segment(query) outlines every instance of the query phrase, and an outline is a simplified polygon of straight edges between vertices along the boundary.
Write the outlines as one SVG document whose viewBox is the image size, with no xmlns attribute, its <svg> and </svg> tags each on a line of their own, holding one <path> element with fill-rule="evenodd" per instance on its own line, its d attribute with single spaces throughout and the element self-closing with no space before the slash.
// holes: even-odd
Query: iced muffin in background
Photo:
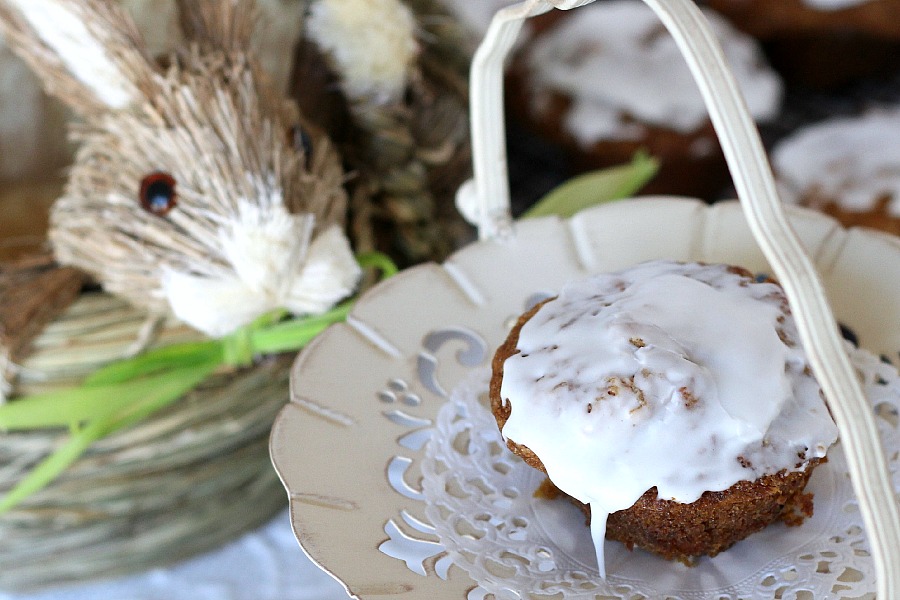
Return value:
<svg viewBox="0 0 900 600">
<path fill-rule="evenodd" d="M 729 180 L 727 169 L 703 99 L 678 47 L 651 9 L 639 0 L 613 0 L 593 4 L 568 12 L 522 47 L 511 65 L 507 97 L 510 114 L 547 139 L 565 148 L 578 170 L 601 168 L 629 161 L 637 150 L 645 150 L 661 162 L 660 174 L 644 189 L 648 193 L 680 194 L 714 200 Z M 782 84 L 777 74 L 769 67 L 757 43 L 708 9 L 705 13 L 724 50 L 754 118 L 763 123 L 778 116 L 782 99 Z"/>
<path fill-rule="evenodd" d="M 798 130 L 778 143 L 772 150 L 772 161 L 784 200 L 820 210 L 834 216 L 845 226 L 868 226 L 900 236 L 900 107 L 874 110 L 857 117 L 831 119 Z"/>
</svg>

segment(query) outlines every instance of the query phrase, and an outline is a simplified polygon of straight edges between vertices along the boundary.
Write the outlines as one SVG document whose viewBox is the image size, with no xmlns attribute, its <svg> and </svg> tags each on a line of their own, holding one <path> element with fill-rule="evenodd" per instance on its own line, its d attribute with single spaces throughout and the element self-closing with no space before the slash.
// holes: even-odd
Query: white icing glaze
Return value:
<svg viewBox="0 0 900 600">
<path fill-rule="evenodd" d="M 541 459 L 551 480 L 566 493 L 591 506 L 592 530 L 600 571 L 604 573 L 603 544 L 607 515 L 633 505 L 643 493 L 656 486 L 660 497 L 690 504 L 707 491 L 722 491 L 740 481 L 798 468 L 798 460 L 822 457 L 838 435 L 815 381 L 808 373 L 802 349 L 786 345 L 780 337 L 794 341 L 798 335 L 789 316 L 782 322 L 784 296 L 775 284 L 750 282 L 721 265 L 706 266 L 655 260 L 617 273 L 600 275 L 568 284 L 556 299 L 543 306 L 522 328 L 517 346 L 520 352 L 506 359 L 500 396 L 511 405 L 511 415 L 503 429 L 503 436 L 529 448 Z"/>
<path fill-rule="evenodd" d="M 707 121 L 708 115 L 704 102 L 679 49 L 652 10 L 639 0 L 612 0 L 586 6 L 551 31 L 535 39 L 526 59 L 536 98 L 534 109 L 539 113 L 546 99 L 540 93 L 554 91 L 572 97 L 573 105 L 565 120 L 566 129 L 585 147 L 603 139 L 636 139 L 642 135 L 641 127 L 635 127 L 631 119 L 687 133 L 697 130 Z M 756 42 L 733 28 L 720 16 L 710 11 L 704 11 L 720 41 L 753 116 L 760 121 L 773 118 L 780 108 L 782 85 L 779 77 L 766 65 Z"/>
<path fill-rule="evenodd" d="M 845 210 L 863 212 L 872 210 L 878 200 L 886 195 L 892 197 L 888 207 L 890 214 L 900 219 L 900 119 L 900 108 L 873 112 L 860 117 L 835 119 L 802 129 L 773 148 L 772 161 L 787 199 L 795 202 L 810 194 L 833 200 Z"/>
</svg>

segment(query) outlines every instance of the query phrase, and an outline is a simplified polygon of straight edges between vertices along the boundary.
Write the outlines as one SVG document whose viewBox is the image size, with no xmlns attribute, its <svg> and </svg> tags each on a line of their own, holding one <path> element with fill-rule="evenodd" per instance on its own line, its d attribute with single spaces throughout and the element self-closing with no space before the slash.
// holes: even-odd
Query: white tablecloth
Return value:
<svg viewBox="0 0 900 600">
<path fill-rule="evenodd" d="M 266 525 L 220 549 L 168 568 L 154 570 L 137 575 L 111 581 L 49 590 L 25 595 L 0 592 L 0 600 L 347 600 L 349 596 L 338 583 L 317 568 L 302 552 L 291 530 L 288 514 L 284 511 Z"/>
</svg>

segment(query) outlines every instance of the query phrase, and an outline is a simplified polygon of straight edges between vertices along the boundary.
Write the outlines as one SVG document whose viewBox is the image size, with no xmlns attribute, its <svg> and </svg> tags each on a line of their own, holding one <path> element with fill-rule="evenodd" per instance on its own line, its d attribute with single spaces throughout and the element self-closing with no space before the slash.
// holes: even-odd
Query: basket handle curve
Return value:
<svg viewBox="0 0 900 600">
<path fill-rule="evenodd" d="M 900 598 L 900 512 L 874 416 L 845 351 L 822 284 L 812 262 L 789 223 L 777 194 L 775 182 L 758 132 L 719 45 L 699 8 L 690 0 L 643 0 L 660 18 L 677 43 L 699 87 L 726 158 L 750 230 L 787 294 L 815 375 L 823 389 L 840 432 L 877 571 L 877 598 Z M 525 19 L 557 8 L 566 10 L 589 4 L 595 0 L 528 0 L 498 11 L 474 57 L 470 84 L 473 178 L 459 189 L 456 205 L 462 214 L 477 226 L 480 239 L 501 239 L 514 233 L 510 207 L 503 104 L 503 66 Z"/>
</svg>

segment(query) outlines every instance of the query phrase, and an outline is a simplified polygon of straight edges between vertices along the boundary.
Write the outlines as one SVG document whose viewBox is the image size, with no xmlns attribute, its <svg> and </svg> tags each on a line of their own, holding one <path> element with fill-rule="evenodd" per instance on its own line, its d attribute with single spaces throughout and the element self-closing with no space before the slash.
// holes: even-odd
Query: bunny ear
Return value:
<svg viewBox="0 0 900 600">
<path fill-rule="evenodd" d="M 42 80 L 48 91 L 82 114 L 92 114 L 113 109 L 124 109 L 144 99 L 141 89 L 145 87 L 156 68 L 146 52 L 142 39 L 133 22 L 116 2 L 105 0 L 0 0 L 0 32 L 5 34 L 11 47 L 29 64 Z"/>
<path fill-rule="evenodd" d="M 255 2 L 251 0 L 176 0 L 182 29 L 186 39 L 196 42 L 205 50 L 214 50 L 223 51 L 227 54 L 246 53 L 249 47 L 258 16 Z"/>
</svg>

